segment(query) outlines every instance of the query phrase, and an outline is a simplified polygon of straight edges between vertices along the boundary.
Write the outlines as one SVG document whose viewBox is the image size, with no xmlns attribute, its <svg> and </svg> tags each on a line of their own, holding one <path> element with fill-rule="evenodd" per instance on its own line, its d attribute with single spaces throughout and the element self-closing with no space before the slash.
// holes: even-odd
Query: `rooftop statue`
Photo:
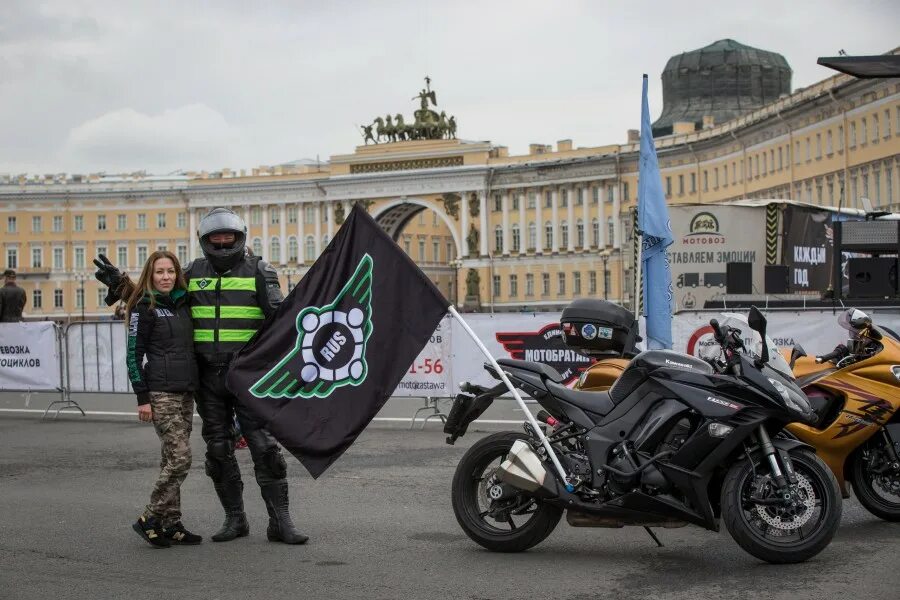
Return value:
<svg viewBox="0 0 900 600">
<path fill-rule="evenodd" d="M 443 111 L 439 114 L 429 107 L 437 107 L 436 92 L 430 88 L 431 77 L 425 76 L 426 87 L 411 99 L 419 99 L 420 108 L 414 111 L 414 119 L 412 124 L 407 123 L 402 114 L 388 115 L 374 119 L 372 125 L 363 127 L 364 138 L 367 145 L 370 139 L 375 143 L 430 139 L 456 139 L 456 121 L 454 116 L 448 116 Z M 375 136 L 370 135 L 374 128 Z"/>
</svg>

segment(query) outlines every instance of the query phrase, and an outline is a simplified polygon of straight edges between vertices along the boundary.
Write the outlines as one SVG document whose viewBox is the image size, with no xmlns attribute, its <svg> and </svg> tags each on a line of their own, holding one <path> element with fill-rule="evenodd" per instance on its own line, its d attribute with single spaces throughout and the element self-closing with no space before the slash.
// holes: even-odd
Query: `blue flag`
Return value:
<svg viewBox="0 0 900 600">
<path fill-rule="evenodd" d="M 648 87 L 647 74 L 643 78 L 639 170 L 638 201 L 639 229 L 641 233 L 641 255 L 643 278 L 643 303 L 646 320 L 646 334 L 648 349 L 672 349 L 672 317 L 673 295 L 671 274 L 666 248 L 674 241 L 660 175 L 651 126 L 647 93 Z"/>
</svg>

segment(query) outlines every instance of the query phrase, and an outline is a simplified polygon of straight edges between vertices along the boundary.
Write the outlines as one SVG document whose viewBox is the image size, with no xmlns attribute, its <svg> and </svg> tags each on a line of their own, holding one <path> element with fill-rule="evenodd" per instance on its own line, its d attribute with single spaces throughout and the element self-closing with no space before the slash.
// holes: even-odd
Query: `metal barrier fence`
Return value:
<svg viewBox="0 0 900 600">
<path fill-rule="evenodd" d="M 0 324 L 3 334 L 0 338 L 0 344 L 4 347 L 1 367 L 11 369 L 3 374 L 8 376 L 0 379 L 0 391 L 25 393 L 25 407 L 30 405 L 32 393 L 48 392 L 60 394 L 60 398 L 51 402 L 43 414 L 42 419 L 55 407 L 57 417 L 60 411 L 68 409 L 76 409 L 84 413 L 78 405 L 69 398 L 64 381 L 65 360 L 63 358 L 63 347 L 64 333 L 56 323 L 48 322 L 30 323 L 21 322 Z M 52 348 L 47 347 L 46 333 L 52 331 Z M 11 370 L 18 369 L 18 373 Z"/>
</svg>

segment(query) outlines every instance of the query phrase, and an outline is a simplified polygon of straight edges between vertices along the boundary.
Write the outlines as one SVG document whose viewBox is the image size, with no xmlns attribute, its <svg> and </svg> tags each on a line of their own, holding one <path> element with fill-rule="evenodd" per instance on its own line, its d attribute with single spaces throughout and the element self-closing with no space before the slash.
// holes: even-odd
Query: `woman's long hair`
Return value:
<svg viewBox="0 0 900 600">
<path fill-rule="evenodd" d="M 152 277 L 156 261 L 165 258 L 171 260 L 175 268 L 176 274 L 175 284 L 173 289 L 181 289 L 186 290 L 187 286 L 181 266 L 176 256 L 171 252 L 167 250 L 157 250 L 150 255 L 146 262 L 136 285 L 132 287 L 126 301 L 126 315 L 129 315 L 133 309 L 141 300 L 144 296 L 148 296 L 151 308 L 155 307 L 155 297 Z"/>
</svg>

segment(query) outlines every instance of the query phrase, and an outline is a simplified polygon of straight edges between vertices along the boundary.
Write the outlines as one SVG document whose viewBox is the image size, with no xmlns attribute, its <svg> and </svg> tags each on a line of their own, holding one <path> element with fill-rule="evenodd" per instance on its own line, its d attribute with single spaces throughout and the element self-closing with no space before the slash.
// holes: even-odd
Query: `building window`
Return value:
<svg viewBox="0 0 900 600">
<path fill-rule="evenodd" d="M 307 203 L 303 205 L 304 224 L 314 224 L 314 208 L 312 204 Z"/>
<path fill-rule="evenodd" d="M 528 229 L 528 249 L 532 250 L 536 249 L 537 245 L 537 237 L 536 224 L 533 222 L 529 222 Z"/>
<path fill-rule="evenodd" d="M 42 257 L 43 255 L 41 247 L 32 247 L 31 264 L 32 268 L 42 268 Z"/>
<path fill-rule="evenodd" d="M 568 191 L 570 190 L 563 188 L 559 194 L 560 204 L 559 206 L 564 208 L 569 206 L 568 205 L 569 196 Z"/>
<path fill-rule="evenodd" d="M 536 209 L 536 200 L 537 194 L 534 192 L 529 192 L 527 196 L 527 205 L 526 205 L 528 209 Z"/>
<path fill-rule="evenodd" d="M 608 186 L 607 189 L 607 201 L 608 203 L 612 203 L 614 199 L 614 189 L 616 189 L 612 186 Z"/>
<path fill-rule="evenodd" d="M 589 274 L 589 288 L 588 295 L 595 295 L 597 292 L 597 275 L 596 271 L 589 271 L 588 276 Z"/>
<path fill-rule="evenodd" d="M 581 273 L 577 271 L 573 273 L 573 295 L 578 296 L 581 294 Z"/>
<path fill-rule="evenodd" d="M 513 274 L 509 276 L 509 297 L 518 297 L 518 280 L 517 275 Z"/>
<path fill-rule="evenodd" d="M 553 225 L 549 220 L 545 224 L 545 242 L 544 247 L 547 249 L 553 249 Z"/>
<path fill-rule="evenodd" d="M 298 209 L 296 205 L 292 205 L 287 207 L 287 224 L 297 224 L 298 220 Z"/>
<path fill-rule="evenodd" d="M 666 180 L 666 197 L 671 197 L 672 195 L 672 184 L 671 177 L 667 175 Z"/>
<path fill-rule="evenodd" d="M 564 220 L 560 223 L 561 243 L 562 248 L 568 248 L 569 244 L 569 229 L 568 222 Z"/>
<path fill-rule="evenodd" d="M 270 225 L 280 225 L 280 206 L 273 206 L 269 208 L 269 215 Z"/>
<path fill-rule="evenodd" d="M 104 255 L 108 255 L 108 248 L 104 245 L 97 245 L 95 244 L 94 252 L 96 256 L 97 255 L 103 254 Z"/>
<path fill-rule="evenodd" d="M 84 219 L 82 215 L 75 215 L 73 223 L 73 231 L 79 232 L 84 231 Z"/>
<path fill-rule="evenodd" d="M 455 254 L 455 250 L 454 246 L 452 242 L 446 242 L 446 256 L 448 262 L 456 258 Z"/>
<path fill-rule="evenodd" d="M 592 201 L 594 205 L 599 204 L 599 200 L 601 192 L 601 188 L 599 187 L 594 187 L 592 191 L 592 196 L 593 194 Z"/>
<path fill-rule="evenodd" d="M 501 277 L 498 275 L 494 275 L 492 279 L 492 291 L 493 299 L 498 298 L 501 294 Z"/>
<path fill-rule="evenodd" d="M 7 247 L 6 256 L 6 267 L 12 269 L 18 269 L 18 263 L 17 259 L 18 255 L 18 249 L 15 247 Z"/>
<path fill-rule="evenodd" d="M 550 273 L 542 273 L 542 296 L 549 296 L 550 292 Z"/>
<path fill-rule="evenodd" d="M 128 249 L 127 245 L 119 245 L 117 248 L 117 264 L 120 268 L 125 269 L 128 267 Z"/>
<path fill-rule="evenodd" d="M 157 227 L 158 229 L 162 229 L 166 228 L 166 213 L 165 213 L 159 212 L 161 213 L 157 213 Z"/>
<path fill-rule="evenodd" d="M 148 258 L 148 249 L 146 245 L 138 245 L 137 248 L 137 262 L 136 266 L 139 268 L 143 268 Z"/>
<path fill-rule="evenodd" d="M 97 214 L 97 231 L 106 231 L 107 226 L 106 219 L 106 215 L 102 214 Z"/>
<path fill-rule="evenodd" d="M 54 289 L 54 309 L 63 309 L 63 289 Z"/>
<path fill-rule="evenodd" d="M 290 236 L 288 239 L 288 262 L 297 263 L 299 255 L 298 239 L 294 236 Z M 296 210 L 295 212 L 295 219 L 296 217 Z"/>
<path fill-rule="evenodd" d="M 534 275 L 530 273 L 525 275 L 525 281 L 526 285 L 525 292 L 526 297 L 534 296 Z"/>
<path fill-rule="evenodd" d="M 42 230 L 42 218 L 39 216 L 32 216 L 32 232 L 36 233 L 40 233 Z"/>
<path fill-rule="evenodd" d="M 796 142 L 795 140 L 794 155 L 794 164 L 800 164 L 801 160 L 800 146 L 800 142 L 798 139 Z"/>
<path fill-rule="evenodd" d="M 783 149 L 780 145 L 778 148 L 778 170 L 782 170 L 783 168 Z"/>
<path fill-rule="evenodd" d="M 55 247 L 52 252 L 53 252 L 53 270 L 64 270 L 64 252 L 63 248 Z"/>
<path fill-rule="evenodd" d="M 878 143 L 879 139 L 880 132 L 879 125 L 879 117 L 877 113 L 872 116 L 873 125 L 872 130 L 872 143 Z"/>
<path fill-rule="evenodd" d="M 74 291 L 76 291 L 75 306 L 76 309 L 82 309 L 85 307 L 84 298 L 84 291 L 83 287 L 80 287 Z"/>
<path fill-rule="evenodd" d="M 273 263 L 281 263 L 281 254 L 280 241 L 278 237 L 272 237 L 270 240 L 269 261 Z"/>
<path fill-rule="evenodd" d="M 52 232 L 62 232 L 63 226 L 63 216 L 54 216 L 52 222 Z"/>
<path fill-rule="evenodd" d="M 503 251 L 503 231 L 501 226 L 497 225 L 494 230 L 494 234 L 495 238 L 494 250 L 495 254 L 501 254 Z"/>
<path fill-rule="evenodd" d="M 768 170 L 767 167 L 767 156 L 765 152 L 763 152 L 762 155 L 762 169 L 761 171 L 762 175 L 766 175 Z"/>
<path fill-rule="evenodd" d="M 434 239 L 432 241 L 432 262 L 440 262 L 440 244 L 438 240 Z"/>
<path fill-rule="evenodd" d="M 146 213 L 139 213 L 137 216 L 137 230 L 146 230 L 147 228 Z"/>
<path fill-rule="evenodd" d="M 546 191 L 544 195 L 545 199 L 545 200 L 544 208 L 552 208 L 553 203 L 552 200 L 552 192 L 550 191 Z"/>
<path fill-rule="evenodd" d="M 850 124 L 849 145 L 848 143 L 849 148 L 855 148 L 856 144 L 856 122 L 851 120 Z"/>
<path fill-rule="evenodd" d="M 252 242 L 251 250 L 255 256 L 262 256 L 263 250 L 262 246 L 262 242 L 260 238 L 254 238 Z"/>
<path fill-rule="evenodd" d="M 179 229 L 184 229 L 186 226 L 186 218 L 187 216 L 185 212 L 181 211 L 176 214 L 176 227 Z"/>
<path fill-rule="evenodd" d="M 707 193 L 709 185 L 708 176 L 708 170 L 704 170 L 703 173 L 703 191 Z"/>
<path fill-rule="evenodd" d="M 558 296 L 566 296 L 566 273 L 562 272 L 558 272 Z"/>
<path fill-rule="evenodd" d="M 607 227 L 608 231 L 607 242 L 609 244 L 613 244 L 615 239 L 615 235 L 614 224 L 612 217 L 608 217 L 607 222 Z"/>
<path fill-rule="evenodd" d="M 723 166 L 723 185 L 726 186 L 728 185 L 728 166 L 727 164 Z"/>
<path fill-rule="evenodd" d="M 520 228 L 517 223 L 512 225 L 511 230 L 511 242 L 512 248 L 510 249 L 514 252 L 519 252 L 521 248 L 521 243 L 520 236 L 521 238 Z"/>
<path fill-rule="evenodd" d="M 579 188 L 576 191 L 576 205 L 579 206 L 583 206 L 584 202 L 585 189 Z"/>
<path fill-rule="evenodd" d="M 42 291 L 39 289 L 35 289 L 32 293 L 32 305 L 33 309 L 38 310 L 42 309 Z"/>
<path fill-rule="evenodd" d="M 494 194 L 493 198 L 493 202 L 494 206 L 493 208 L 494 212 L 502 212 L 502 199 L 500 194 Z"/>
<path fill-rule="evenodd" d="M 860 132 L 860 144 L 865 145 L 868 141 L 868 133 L 867 118 L 863 116 L 860 121 L 861 125 Z"/>
<path fill-rule="evenodd" d="M 187 245 L 183 244 L 178 244 L 176 248 L 176 254 L 179 261 L 182 265 L 186 264 L 188 261 Z"/>
<path fill-rule="evenodd" d="M 584 223 L 582 219 L 578 219 L 576 226 L 576 240 L 578 248 L 583 248 L 585 245 L 585 238 Z"/>
<path fill-rule="evenodd" d="M 684 194 L 684 176 L 683 174 L 679 174 L 678 179 L 678 193 L 680 196 Z"/>
<path fill-rule="evenodd" d="M 629 186 L 628 182 L 623 182 L 622 185 L 623 191 L 623 195 L 624 199 L 626 202 L 630 200 L 630 197 Z"/>
<path fill-rule="evenodd" d="M 76 247 L 78 248 L 74 248 L 74 254 L 73 269 L 80 270 L 85 268 L 85 248 L 81 247 Z"/>
<path fill-rule="evenodd" d="M 886 139 L 891 136 L 891 127 L 890 110 L 885 108 L 884 115 L 884 138 Z"/>
<path fill-rule="evenodd" d="M 696 174 L 691 172 L 690 177 L 690 193 L 693 193 L 692 194 L 696 192 Z"/>
<path fill-rule="evenodd" d="M 314 261 L 316 257 L 315 254 L 315 242 L 313 236 L 307 236 L 305 240 L 305 246 L 304 250 L 305 254 L 305 261 L 310 262 Z"/>
<path fill-rule="evenodd" d="M 127 214 L 118 214 L 117 217 L 117 230 L 122 231 L 127 229 Z"/>
<path fill-rule="evenodd" d="M 418 239 L 418 260 L 421 264 L 426 261 L 425 250 L 426 244 L 424 239 Z"/>
<path fill-rule="evenodd" d="M 163 251 L 167 250 L 167 245 L 165 244 L 158 244 L 156 250 L 159 251 Z"/>
<path fill-rule="evenodd" d="M 599 219 L 595 217 L 592 221 L 592 245 L 599 248 L 600 242 L 599 233 L 600 235 Z"/>
<path fill-rule="evenodd" d="M 833 135 L 830 129 L 826 133 L 826 154 L 830 156 L 833 152 Z"/>
</svg>

